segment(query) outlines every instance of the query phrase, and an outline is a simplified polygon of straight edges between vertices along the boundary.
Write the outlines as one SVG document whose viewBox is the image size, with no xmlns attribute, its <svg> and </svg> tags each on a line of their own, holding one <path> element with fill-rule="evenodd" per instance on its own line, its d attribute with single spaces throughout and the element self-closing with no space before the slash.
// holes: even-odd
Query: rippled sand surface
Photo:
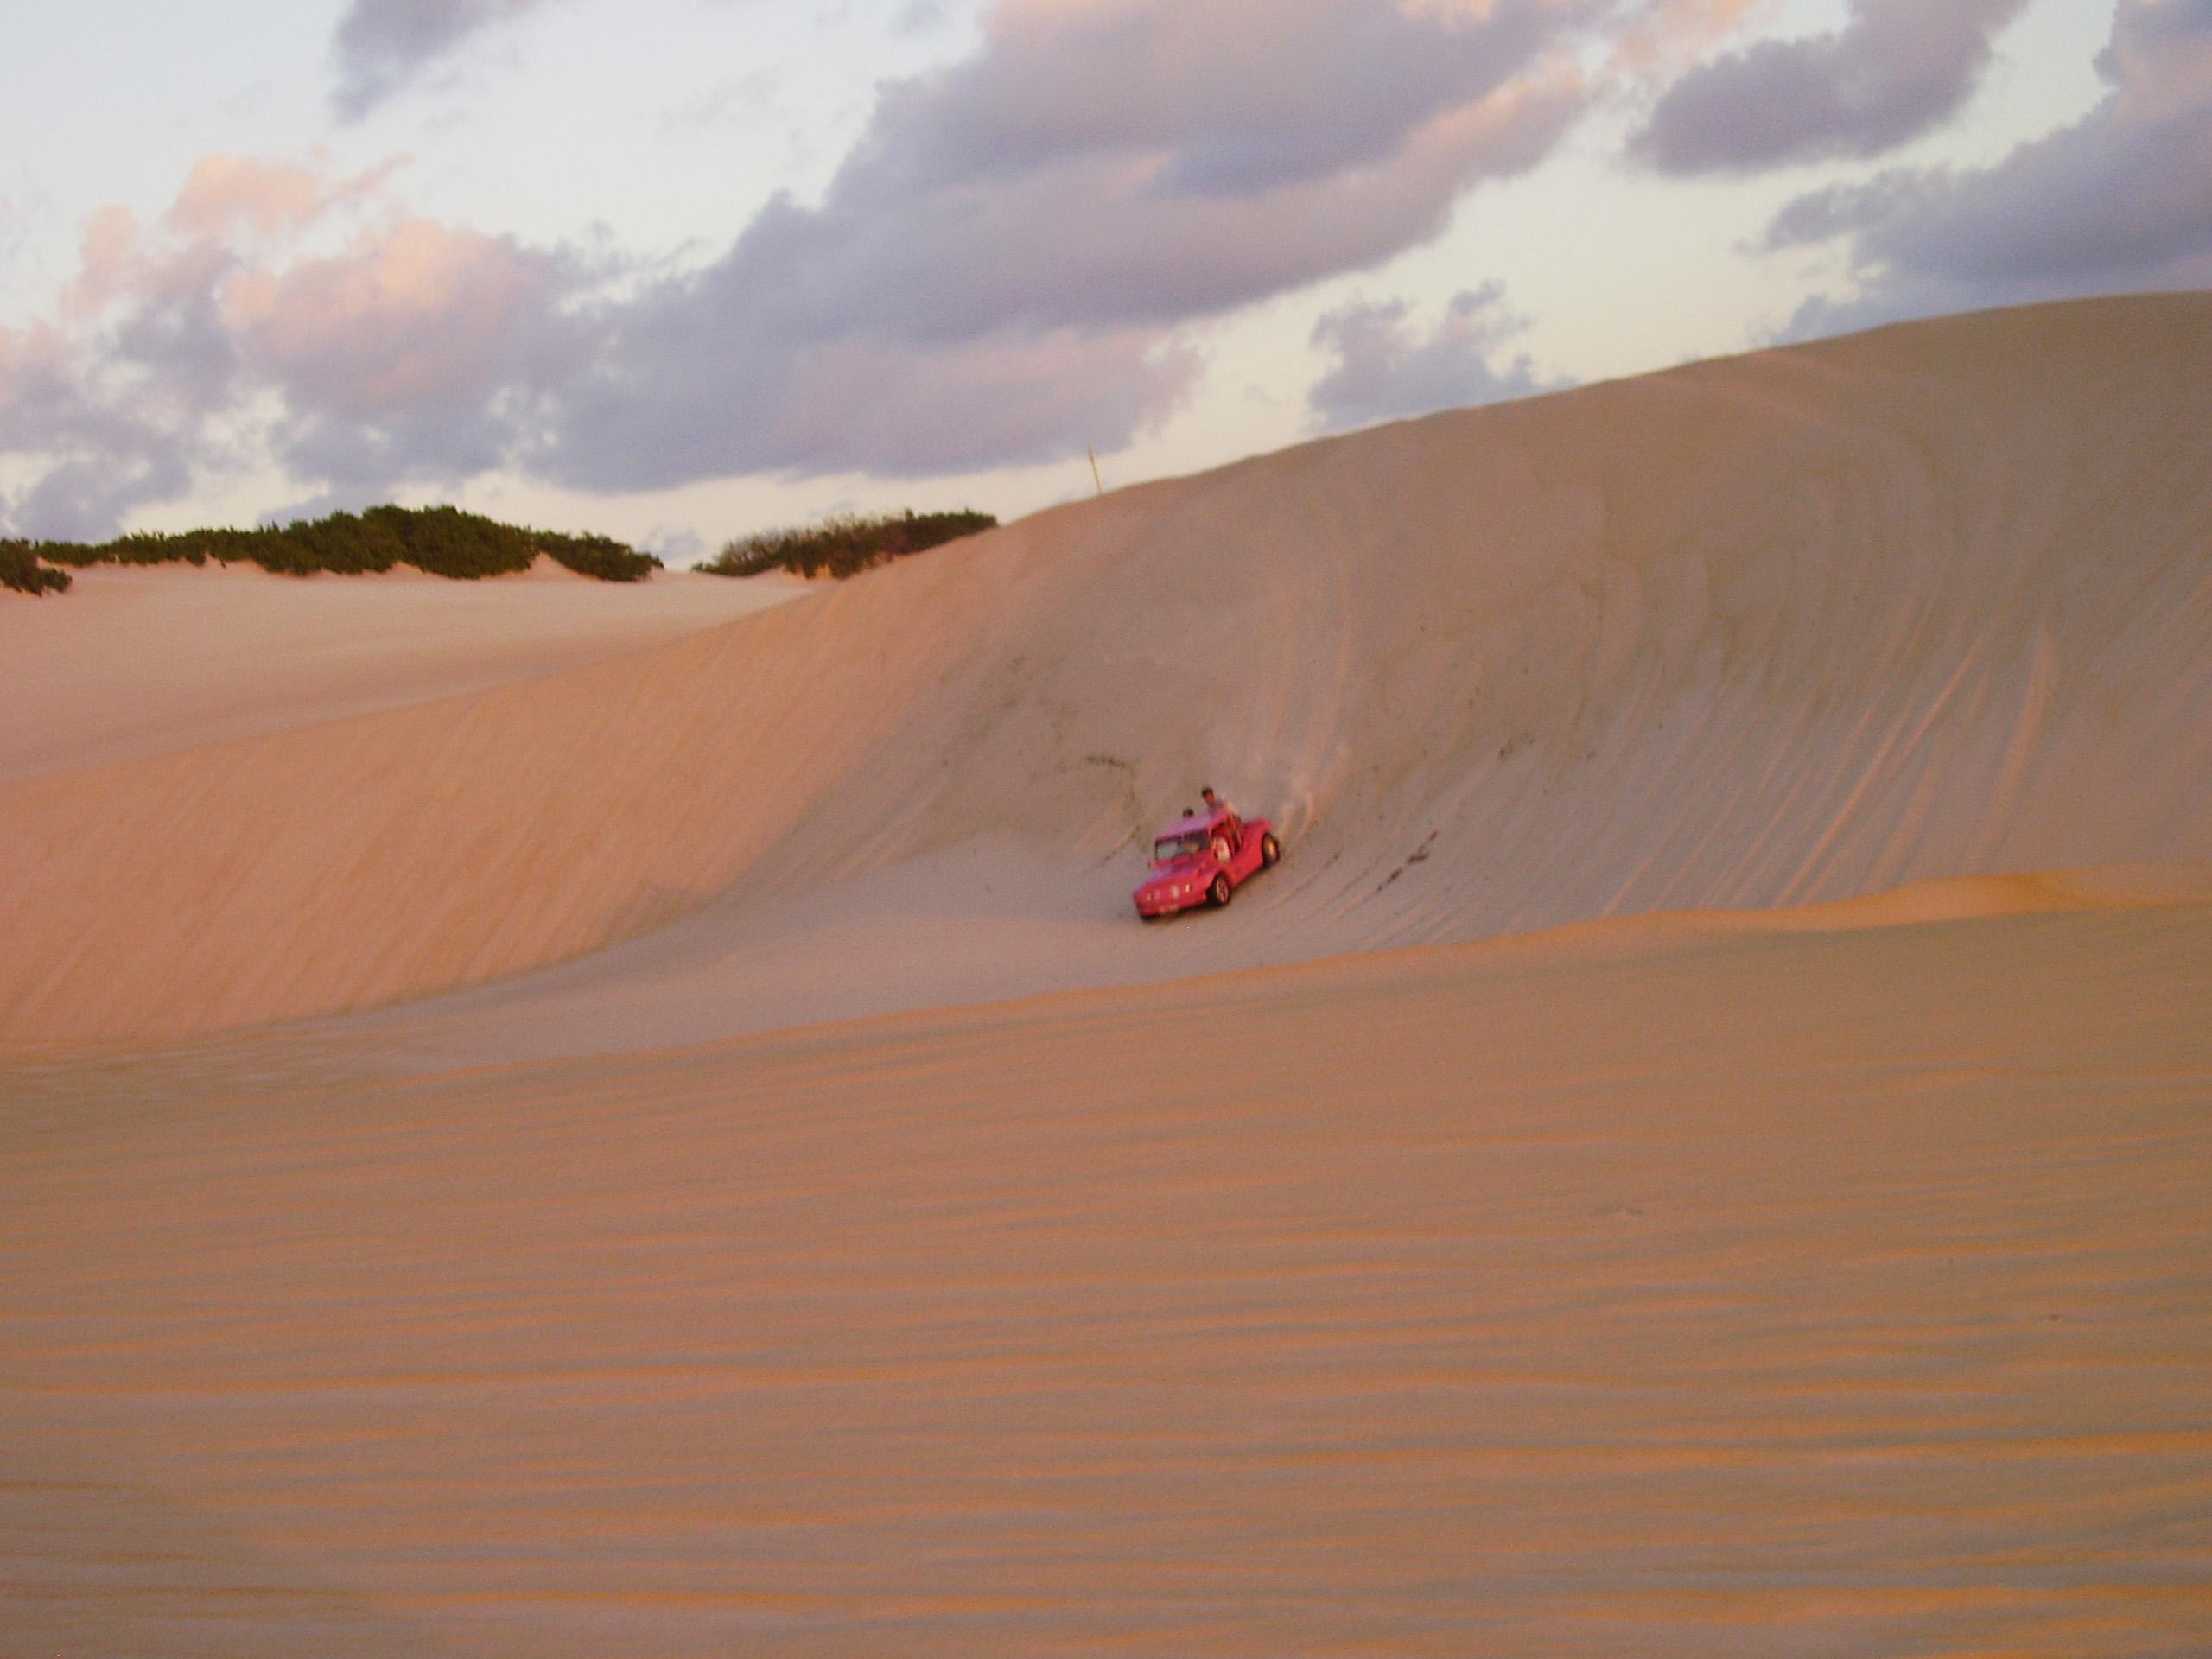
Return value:
<svg viewBox="0 0 2212 1659">
<path fill-rule="evenodd" d="M 172 1655 L 1094 1654 L 1686 1655 L 2188 1652 L 2212 1625 L 2212 908 L 2186 906 L 1850 929 L 1623 938 L 1624 923 L 1543 951 L 1465 946 L 801 1032 L 681 1052 L 359 1081 L 334 1056 L 74 1116 L 7 1129 L 0 1240 L 0 1574 L 22 1650 Z"/>
</svg>

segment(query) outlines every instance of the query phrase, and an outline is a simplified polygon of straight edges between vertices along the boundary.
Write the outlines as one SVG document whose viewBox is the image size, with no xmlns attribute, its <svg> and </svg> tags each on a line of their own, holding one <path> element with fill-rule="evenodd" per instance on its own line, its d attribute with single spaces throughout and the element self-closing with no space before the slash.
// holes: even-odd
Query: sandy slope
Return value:
<svg viewBox="0 0 2212 1659">
<path fill-rule="evenodd" d="M 690 632 L 804 591 L 804 584 L 784 580 L 732 582 L 664 573 L 640 584 L 607 584 L 578 577 L 543 558 L 529 574 L 464 583 L 403 569 L 372 577 L 280 577 L 251 567 L 97 567 L 76 572 L 67 595 L 35 601 L 0 594 L 0 664 L 6 664 L 6 715 L 0 721 L 0 779 L 94 766 L 448 696 L 552 672 Z"/>
<path fill-rule="evenodd" d="M 188 1033 L 416 997 L 637 944 L 467 1004 L 456 1038 L 492 1053 L 702 1037 L 785 1021 L 1504 932 L 1656 908 L 1764 906 L 1843 897 L 1935 876 L 2212 858 L 2212 296 L 2107 301 L 1944 321 L 1391 427 L 1071 507 L 645 655 L 365 716 L 0 787 L 0 1046 Z M 1292 860 L 1227 917 L 1141 933 L 1125 912 L 1139 836 L 1210 779 L 1287 821 Z"/>
<path fill-rule="evenodd" d="M 1568 939 L 1398 953 L 662 1052 L 392 1080 L 245 1041 L 194 1084 L 176 1067 L 16 1073 L 0 1138 L 0 1585 L 11 1652 L 290 1659 L 296 1656 L 1176 1655 L 1613 1656 L 2184 1656 L 2212 1634 L 2212 906 L 2165 906 L 1872 928 L 1879 910 L 1688 940 L 1647 921 L 1605 923 Z"/>
<path fill-rule="evenodd" d="M 0 1653 L 137 1656 L 963 1655 L 2181 1656 L 2204 1650 L 2212 1616 L 2212 296 L 1964 318 L 1376 431 L 1086 504 L 724 626 L 677 605 L 585 629 L 504 582 L 438 638 L 410 587 L 375 588 L 383 621 L 257 579 L 99 592 L 32 694 L 1 701 L 0 988 Z M 1292 856 L 1225 913 L 1146 929 L 1125 910 L 1138 836 L 1209 779 L 1285 817 Z M 180 607 L 232 591 L 232 645 L 308 620 L 308 652 L 211 652 Z"/>
</svg>

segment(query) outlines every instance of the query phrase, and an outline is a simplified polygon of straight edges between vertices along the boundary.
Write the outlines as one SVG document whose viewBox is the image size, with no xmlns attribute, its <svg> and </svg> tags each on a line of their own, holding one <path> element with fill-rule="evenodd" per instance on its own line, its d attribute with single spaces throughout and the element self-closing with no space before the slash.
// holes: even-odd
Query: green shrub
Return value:
<svg viewBox="0 0 2212 1659">
<path fill-rule="evenodd" d="M 634 582 L 643 580 L 662 564 L 657 556 L 639 551 L 610 537 L 593 534 L 569 535 L 549 531 L 533 531 L 533 537 L 543 550 L 560 563 L 578 574 L 609 582 Z"/>
<path fill-rule="evenodd" d="M 660 568 L 660 560 L 608 537 L 518 528 L 450 506 L 415 509 L 384 505 L 273 528 L 199 530 L 174 533 L 136 533 L 99 544 L 54 543 L 19 543 L 28 558 L 79 567 L 98 563 L 250 563 L 281 575 L 357 574 L 388 571 L 401 563 L 451 579 L 475 579 L 524 570 L 542 553 L 580 574 L 606 581 L 636 582 Z M 47 585 L 67 587 L 67 574 L 54 570 Z"/>
<path fill-rule="evenodd" d="M 783 569 L 810 578 L 825 574 L 841 579 L 893 559 L 906 556 L 996 526 L 995 515 L 970 511 L 919 514 L 909 511 L 900 515 L 833 517 L 814 526 L 777 529 L 733 540 L 715 557 L 696 567 L 708 574 L 745 577 Z"/>
<path fill-rule="evenodd" d="M 41 597 L 47 591 L 65 592 L 70 587 L 72 579 L 67 570 L 51 568 L 41 562 L 29 543 L 20 540 L 0 540 L 0 587 Z"/>
</svg>

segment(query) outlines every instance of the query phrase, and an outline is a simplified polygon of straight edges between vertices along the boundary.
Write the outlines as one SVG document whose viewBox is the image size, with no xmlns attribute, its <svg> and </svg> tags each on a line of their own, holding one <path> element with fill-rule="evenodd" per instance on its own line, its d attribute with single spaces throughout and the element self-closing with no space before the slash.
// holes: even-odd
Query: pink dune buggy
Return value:
<svg viewBox="0 0 2212 1659">
<path fill-rule="evenodd" d="M 1204 905 L 1217 908 L 1228 906 L 1234 890 L 1254 874 L 1279 861 L 1281 846 L 1268 821 L 1262 818 L 1243 820 L 1231 810 L 1223 808 L 1187 816 L 1161 832 L 1155 842 L 1150 871 L 1133 895 L 1139 917 L 1148 920 Z"/>
</svg>

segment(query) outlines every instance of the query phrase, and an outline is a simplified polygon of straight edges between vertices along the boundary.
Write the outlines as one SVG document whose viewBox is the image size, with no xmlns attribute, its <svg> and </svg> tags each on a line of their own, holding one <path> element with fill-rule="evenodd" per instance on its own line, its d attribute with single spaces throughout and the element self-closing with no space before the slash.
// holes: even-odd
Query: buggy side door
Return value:
<svg viewBox="0 0 2212 1659">
<path fill-rule="evenodd" d="M 1232 884 L 1240 884 L 1255 871 L 1259 863 L 1259 837 L 1252 833 L 1241 819 L 1231 819 L 1229 823 L 1231 850 L 1228 866 Z"/>
</svg>

